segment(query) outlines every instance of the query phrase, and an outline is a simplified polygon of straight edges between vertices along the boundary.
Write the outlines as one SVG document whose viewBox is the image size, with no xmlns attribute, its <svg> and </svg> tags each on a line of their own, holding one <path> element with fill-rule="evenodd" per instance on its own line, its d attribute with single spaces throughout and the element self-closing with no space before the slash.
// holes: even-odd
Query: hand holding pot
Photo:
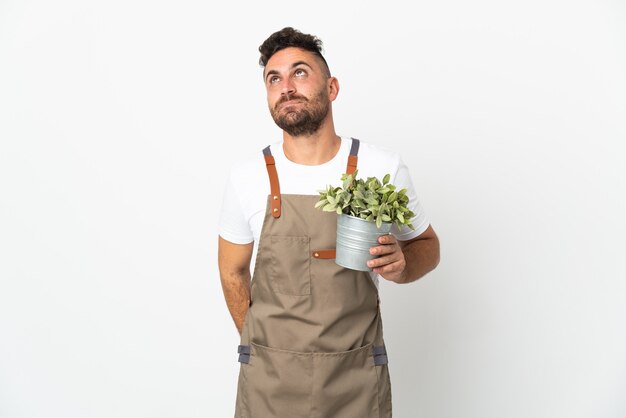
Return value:
<svg viewBox="0 0 626 418">
<path fill-rule="evenodd" d="M 378 237 L 378 241 L 381 245 L 370 248 L 370 254 L 377 256 L 377 258 L 367 262 L 368 267 L 373 268 L 373 272 L 380 274 L 383 278 L 391 281 L 395 281 L 400 278 L 406 266 L 406 262 L 404 254 L 395 236 L 389 234 Z"/>
</svg>

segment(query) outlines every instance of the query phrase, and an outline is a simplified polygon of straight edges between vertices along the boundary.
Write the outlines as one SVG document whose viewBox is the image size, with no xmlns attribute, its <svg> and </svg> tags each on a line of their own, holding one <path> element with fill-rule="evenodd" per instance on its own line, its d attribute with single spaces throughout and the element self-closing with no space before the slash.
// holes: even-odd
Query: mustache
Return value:
<svg viewBox="0 0 626 418">
<path fill-rule="evenodd" d="M 308 101 L 306 97 L 296 94 L 292 95 L 290 95 L 282 96 L 280 100 L 276 103 L 275 107 L 277 107 L 283 103 L 284 103 L 291 100 L 297 100 Z"/>
</svg>

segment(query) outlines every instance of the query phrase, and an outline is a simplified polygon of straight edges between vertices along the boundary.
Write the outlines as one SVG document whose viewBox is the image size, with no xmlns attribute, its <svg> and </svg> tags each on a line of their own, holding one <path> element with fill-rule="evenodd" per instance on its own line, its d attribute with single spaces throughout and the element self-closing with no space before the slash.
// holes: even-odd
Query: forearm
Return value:
<svg viewBox="0 0 626 418">
<path fill-rule="evenodd" d="M 406 263 L 404 270 L 398 279 L 393 281 L 397 283 L 409 283 L 417 280 L 433 270 L 438 264 L 440 259 L 439 242 L 437 238 L 433 238 L 413 241 L 402 248 Z"/>
<path fill-rule="evenodd" d="M 242 333 L 244 322 L 250 303 L 250 281 L 251 279 L 250 270 L 239 272 L 230 272 L 220 273 L 222 287 L 227 306 L 234 321 L 240 335 Z"/>
</svg>

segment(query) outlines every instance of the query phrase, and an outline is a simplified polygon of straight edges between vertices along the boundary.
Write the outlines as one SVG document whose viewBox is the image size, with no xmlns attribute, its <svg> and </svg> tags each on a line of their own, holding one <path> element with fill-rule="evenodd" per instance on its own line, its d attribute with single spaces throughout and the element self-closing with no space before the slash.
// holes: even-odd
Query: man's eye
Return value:
<svg viewBox="0 0 626 418">
<path fill-rule="evenodd" d="M 294 74 L 297 76 L 305 75 L 306 73 L 305 71 L 301 69 L 297 69 Z"/>
<path fill-rule="evenodd" d="M 276 76 L 274 76 L 270 78 L 269 81 L 272 84 L 278 81 L 280 79 Z"/>
</svg>

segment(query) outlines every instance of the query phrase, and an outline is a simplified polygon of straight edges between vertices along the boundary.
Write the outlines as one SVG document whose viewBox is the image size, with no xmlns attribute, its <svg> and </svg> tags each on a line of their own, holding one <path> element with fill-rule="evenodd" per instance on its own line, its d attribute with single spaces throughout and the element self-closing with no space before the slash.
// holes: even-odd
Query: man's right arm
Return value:
<svg viewBox="0 0 626 418">
<path fill-rule="evenodd" d="M 241 335 L 245 318 L 250 304 L 250 283 L 251 279 L 250 266 L 254 242 L 247 244 L 236 244 L 228 241 L 219 236 L 218 251 L 218 263 L 221 282 L 227 306 L 238 330 Z"/>
</svg>

